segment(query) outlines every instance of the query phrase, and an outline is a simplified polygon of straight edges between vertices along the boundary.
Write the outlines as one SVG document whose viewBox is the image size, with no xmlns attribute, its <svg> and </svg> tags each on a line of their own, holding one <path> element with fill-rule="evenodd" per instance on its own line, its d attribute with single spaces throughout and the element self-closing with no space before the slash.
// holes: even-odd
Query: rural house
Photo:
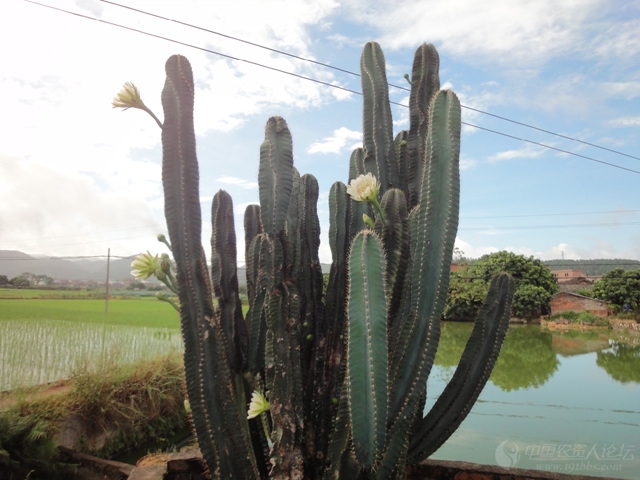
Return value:
<svg viewBox="0 0 640 480">
<path fill-rule="evenodd" d="M 568 292 L 561 292 L 551 296 L 550 305 L 551 315 L 565 311 L 588 312 L 596 315 L 600 317 L 606 317 L 608 313 L 606 302 L 574 293 Z"/>
</svg>

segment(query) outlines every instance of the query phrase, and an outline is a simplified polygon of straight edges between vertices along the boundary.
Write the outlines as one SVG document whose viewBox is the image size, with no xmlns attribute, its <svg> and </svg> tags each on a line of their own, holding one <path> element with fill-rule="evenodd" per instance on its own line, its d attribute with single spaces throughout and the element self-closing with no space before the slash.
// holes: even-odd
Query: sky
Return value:
<svg viewBox="0 0 640 480">
<path fill-rule="evenodd" d="M 257 180 L 259 151 L 267 118 L 278 114 L 286 119 L 293 137 L 294 162 L 301 174 L 313 173 L 320 185 L 321 261 L 329 263 L 327 193 L 336 179 L 347 183 L 349 154 L 362 142 L 362 97 L 359 77 L 342 71 L 359 72 L 360 52 L 367 41 L 377 41 L 385 53 L 388 83 L 406 87 L 415 50 L 424 42 L 433 43 L 439 51 L 441 85 L 457 93 L 463 106 L 460 221 L 456 246 L 471 259 L 503 249 L 542 259 L 640 258 L 640 2 L 620 0 L 427 0 L 372 1 L 354 0 L 187 1 L 127 0 L 127 6 L 156 15 L 149 15 L 100 0 L 40 0 L 75 15 L 21 0 L 1 0 L 0 5 L 0 187 L 0 249 L 52 256 L 126 255 L 166 251 L 155 236 L 166 231 L 162 197 L 160 129 L 143 111 L 112 109 L 111 102 L 125 81 L 137 85 L 146 104 L 162 119 L 161 95 L 166 58 L 177 53 L 189 58 L 195 77 L 195 123 L 203 217 L 203 243 L 208 249 L 210 198 L 222 188 L 233 196 L 239 248 L 243 252 L 242 215 L 247 204 L 258 202 Z M 407 107 L 393 105 L 394 133 L 409 128 Z M 391 87 L 390 100 L 406 105 L 408 92 Z M 296 74 L 288 75 L 254 63 Z"/>
</svg>

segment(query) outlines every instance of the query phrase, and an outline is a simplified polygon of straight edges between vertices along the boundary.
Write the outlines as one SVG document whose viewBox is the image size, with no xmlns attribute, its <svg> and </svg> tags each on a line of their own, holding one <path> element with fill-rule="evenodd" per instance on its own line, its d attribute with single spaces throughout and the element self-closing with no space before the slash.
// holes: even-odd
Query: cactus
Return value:
<svg viewBox="0 0 640 480">
<path fill-rule="evenodd" d="M 196 433 L 208 470 L 216 478 L 404 478 L 407 466 L 421 461 L 436 451 L 462 422 L 488 379 L 506 333 L 514 281 L 505 273 L 494 278 L 456 373 L 430 412 L 423 417 L 427 382 L 439 340 L 440 320 L 448 289 L 450 265 L 458 222 L 459 197 L 460 105 L 454 92 L 439 89 L 437 52 L 432 45 L 422 45 L 416 52 L 411 76 L 410 129 L 393 136 L 384 57 L 379 45 L 371 41 L 364 48 L 361 62 L 363 94 L 363 148 L 355 149 L 349 162 L 348 181 L 370 172 L 379 179 L 365 199 L 348 195 L 345 183 L 335 182 L 329 193 L 331 269 L 325 294 L 318 255 L 320 229 L 317 215 L 318 185 L 313 175 L 300 176 L 293 163 L 291 133 L 283 117 L 269 118 L 260 150 L 259 177 L 259 205 L 248 206 L 244 219 L 249 310 L 243 317 L 238 292 L 235 230 L 232 199 L 225 191 L 217 192 L 212 205 L 211 272 L 200 244 L 201 222 L 193 115 L 194 90 L 191 66 L 185 57 L 174 55 L 166 62 L 166 81 L 162 96 L 165 119 L 162 128 L 165 210 L 178 284 L 187 391 Z M 258 409 L 247 419 L 247 405 L 252 397 L 268 401 L 268 412 Z"/>
</svg>

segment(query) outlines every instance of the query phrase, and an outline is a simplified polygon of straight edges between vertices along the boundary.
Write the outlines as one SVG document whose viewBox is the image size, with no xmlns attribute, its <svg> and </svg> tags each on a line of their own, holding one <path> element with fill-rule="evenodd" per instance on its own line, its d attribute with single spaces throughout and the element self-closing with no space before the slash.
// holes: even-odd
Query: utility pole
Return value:
<svg viewBox="0 0 640 480">
<path fill-rule="evenodd" d="M 106 285 L 105 306 L 105 313 L 108 313 L 109 290 L 110 265 L 110 248 L 108 248 L 106 276 Z"/>
</svg>

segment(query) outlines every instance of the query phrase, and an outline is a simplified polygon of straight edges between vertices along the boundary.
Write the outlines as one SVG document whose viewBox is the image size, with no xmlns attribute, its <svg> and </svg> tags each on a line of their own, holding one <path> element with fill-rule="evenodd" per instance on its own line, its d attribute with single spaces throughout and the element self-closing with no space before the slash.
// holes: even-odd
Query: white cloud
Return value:
<svg viewBox="0 0 640 480">
<path fill-rule="evenodd" d="M 480 57 L 495 62 L 517 66 L 547 61 L 553 57 L 584 48 L 585 34 L 592 14 L 604 9 L 604 0 L 563 1 L 547 0 L 518 0 L 475 2 L 467 0 L 434 0 L 426 3 L 420 0 L 407 0 L 391 3 L 377 2 L 372 5 L 364 0 L 350 1 L 354 16 L 359 15 L 362 22 L 376 27 L 381 33 L 381 45 L 391 48 L 415 47 L 419 42 L 428 41 L 437 45 L 442 52 L 467 57 Z"/>
<path fill-rule="evenodd" d="M 607 125 L 611 127 L 618 128 L 631 127 L 635 127 L 640 126 L 640 116 L 625 116 L 627 117 L 622 117 L 611 120 L 607 122 Z"/>
<path fill-rule="evenodd" d="M 470 169 L 476 166 L 478 162 L 474 159 L 467 156 L 463 154 L 461 154 L 459 163 L 459 167 L 461 171 L 469 170 Z"/>
<path fill-rule="evenodd" d="M 334 130 L 332 135 L 323 139 L 322 141 L 313 143 L 307 148 L 307 152 L 311 154 L 320 153 L 324 154 L 331 153 L 337 154 L 343 151 L 347 147 L 347 143 L 351 142 L 348 146 L 350 150 L 362 145 L 362 133 L 360 132 L 351 130 L 345 127 Z"/>
<path fill-rule="evenodd" d="M 640 97 L 640 81 L 628 81 L 626 82 L 604 82 L 602 85 L 602 94 L 612 97 L 620 97 L 629 100 Z"/>
<path fill-rule="evenodd" d="M 122 190 L 106 190 L 100 187 L 91 176 L 77 173 L 67 173 L 46 164 L 26 161 L 17 157 L 0 155 L 0 177 L 5 185 L 0 194 L 0 245 L 5 249 L 12 249 L 30 252 L 63 255 L 78 255 L 95 253 L 96 246 L 109 245 L 115 254 L 129 255 L 136 250 L 135 246 L 142 250 L 162 227 L 145 200 Z M 40 251 L 44 247 L 46 252 Z"/>
<path fill-rule="evenodd" d="M 489 162 L 493 163 L 507 160 L 535 158 L 543 154 L 544 152 L 543 148 L 527 145 L 524 147 L 519 149 L 515 149 L 499 152 L 493 155 L 488 158 Z"/>
</svg>

